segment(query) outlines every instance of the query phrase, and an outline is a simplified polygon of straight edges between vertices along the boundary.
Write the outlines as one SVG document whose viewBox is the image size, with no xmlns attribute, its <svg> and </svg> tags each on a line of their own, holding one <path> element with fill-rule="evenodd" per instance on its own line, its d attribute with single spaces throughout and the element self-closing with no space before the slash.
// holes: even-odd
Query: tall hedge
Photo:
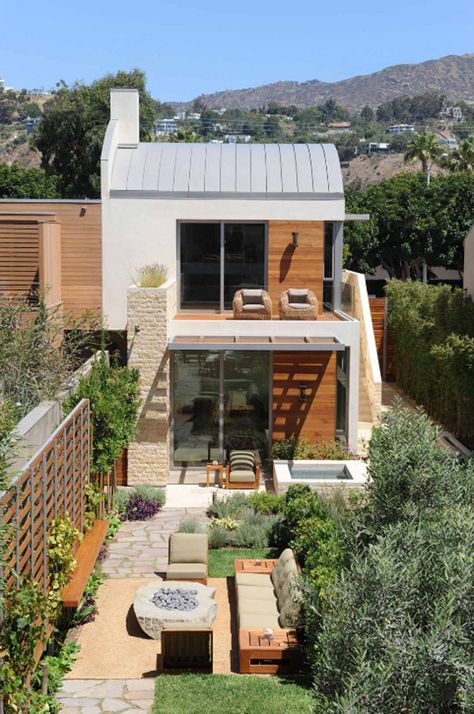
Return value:
<svg viewBox="0 0 474 714">
<path fill-rule="evenodd" d="M 328 587 L 326 597 L 320 598 L 314 588 L 305 590 L 305 611 L 314 613 L 315 626 L 307 639 L 306 653 L 313 672 L 315 697 L 314 712 L 322 714 L 467 714 L 474 711 L 474 578 L 474 461 L 461 462 L 451 458 L 436 443 L 437 432 L 425 414 L 401 408 L 399 404 L 383 416 L 382 425 L 375 429 L 369 446 L 370 484 L 365 498 L 347 518 L 355 534 L 351 553 Z"/>
<path fill-rule="evenodd" d="M 433 286 L 420 283 L 393 280 L 385 287 L 389 301 L 389 326 L 392 331 L 395 351 L 396 380 L 402 389 L 425 408 L 427 412 L 441 423 L 469 447 L 474 447 L 474 302 L 460 290 L 453 290 L 448 286 Z"/>
</svg>

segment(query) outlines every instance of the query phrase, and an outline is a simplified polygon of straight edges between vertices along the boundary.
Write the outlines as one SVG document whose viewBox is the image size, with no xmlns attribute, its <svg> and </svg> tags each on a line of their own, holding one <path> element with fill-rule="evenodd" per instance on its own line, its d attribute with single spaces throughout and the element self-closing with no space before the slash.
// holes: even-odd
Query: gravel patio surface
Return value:
<svg viewBox="0 0 474 714">
<path fill-rule="evenodd" d="M 138 588 L 149 582 L 159 583 L 159 579 L 128 578 L 124 579 L 110 578 L 100 587 L 98 595 L 98 613 L 94 621 L 83 626 L 77 640 L 81 649 L 73 668 L 66 676 L 66 680 L 82 679 L 136 679 L 154 677 L 160 672 L 160 641 L 151 639 L 141 631 L 135 616 L 132 605 L 135 593 Z M 214 673 L 229 673 L 236 670 L 237 661 L 232 651 L 231 620 L 231 604 L 234 598 L 233 579 L 219 578 L 209 578 L 208 585 L 216 588 L 217 614 L 213 627 L 214 635 Z"/>
</svg>

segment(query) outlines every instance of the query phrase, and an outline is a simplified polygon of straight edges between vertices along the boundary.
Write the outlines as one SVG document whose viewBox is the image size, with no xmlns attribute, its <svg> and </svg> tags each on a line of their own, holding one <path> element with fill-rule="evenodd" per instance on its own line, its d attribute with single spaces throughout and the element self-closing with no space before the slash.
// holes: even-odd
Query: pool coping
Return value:
<svg viewBox="0 0 474 714">
<path fill-rule="evenodd" d="M 289 486 L 293 484 L 304 484 L 325 489 L 343 487 L 351 489 L 364 487 L 368 481 L 367 463 L 361 460 L 303 460 L 296 459 L 292 460 L 273 460 L 273 480 L 275 492 L 280 493 L 286 491 Z M 313 466 L 317 465 L 323 468 L 327 466 L 346 468 L 350 474 L 351 479 L 319 478 L 315 479 L 305 478 L 292 478 L 290 468 L 294 464 L 301 466 Z"/>
</svg>

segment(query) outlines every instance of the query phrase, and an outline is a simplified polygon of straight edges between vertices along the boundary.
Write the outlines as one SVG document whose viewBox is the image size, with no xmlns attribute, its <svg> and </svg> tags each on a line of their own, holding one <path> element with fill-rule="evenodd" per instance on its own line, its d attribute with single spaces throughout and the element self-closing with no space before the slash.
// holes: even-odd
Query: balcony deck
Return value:
<svg viewBox="0 0 474 714">
<path fill-rule="evenodd" d="M 205 320 L 207 321 L 218 320 L 234 321 L 233 313 L 231 312 L 218 313 L 210 312 L 182 312 L 176 313 L 174 320 Z M 317 321 L 321 322 L 326 321 L 342 321 L 342 317 L 331 311 L 325 311 L 318 315 Z M 285 321 L 280 319 L 278 315 L 273 315 L 271 321 L 292 323 L 297 322 L 301 323 L 305 321 L 297 320 L 289 320 Z M 257 322 L 249 320 L 245 322 Z M 264 322 L 263 320 L 258 322 Z"/>
</svg>

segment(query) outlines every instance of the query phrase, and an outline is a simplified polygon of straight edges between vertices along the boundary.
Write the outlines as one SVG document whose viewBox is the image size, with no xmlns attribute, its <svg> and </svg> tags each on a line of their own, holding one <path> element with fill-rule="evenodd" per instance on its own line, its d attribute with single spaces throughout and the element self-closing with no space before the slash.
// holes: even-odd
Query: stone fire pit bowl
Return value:
<svg viewBox="0 0 474 714">
<path fill-rule="evenodd" d="M 136 593 L 133 605 L 136 617 L 143 631 L 153 639 L 161 639 L 161 630 L 166 627 L 173 628 L 191 629 L 211 627 L 215 619 L 217 611 L 217 604 L 214 600 L 215 589 L 196 582 L 180 581 L 158 581 L 139 588 Z M 190 597 L 197 602 L 197 606 L 190 610 L 168 609 L 155 605 L 152 599 L 161 591 L 171 591 L 173 596 L 175 590 L 186 591 L 195 591 L 196 594 Z"/>
</svg>

